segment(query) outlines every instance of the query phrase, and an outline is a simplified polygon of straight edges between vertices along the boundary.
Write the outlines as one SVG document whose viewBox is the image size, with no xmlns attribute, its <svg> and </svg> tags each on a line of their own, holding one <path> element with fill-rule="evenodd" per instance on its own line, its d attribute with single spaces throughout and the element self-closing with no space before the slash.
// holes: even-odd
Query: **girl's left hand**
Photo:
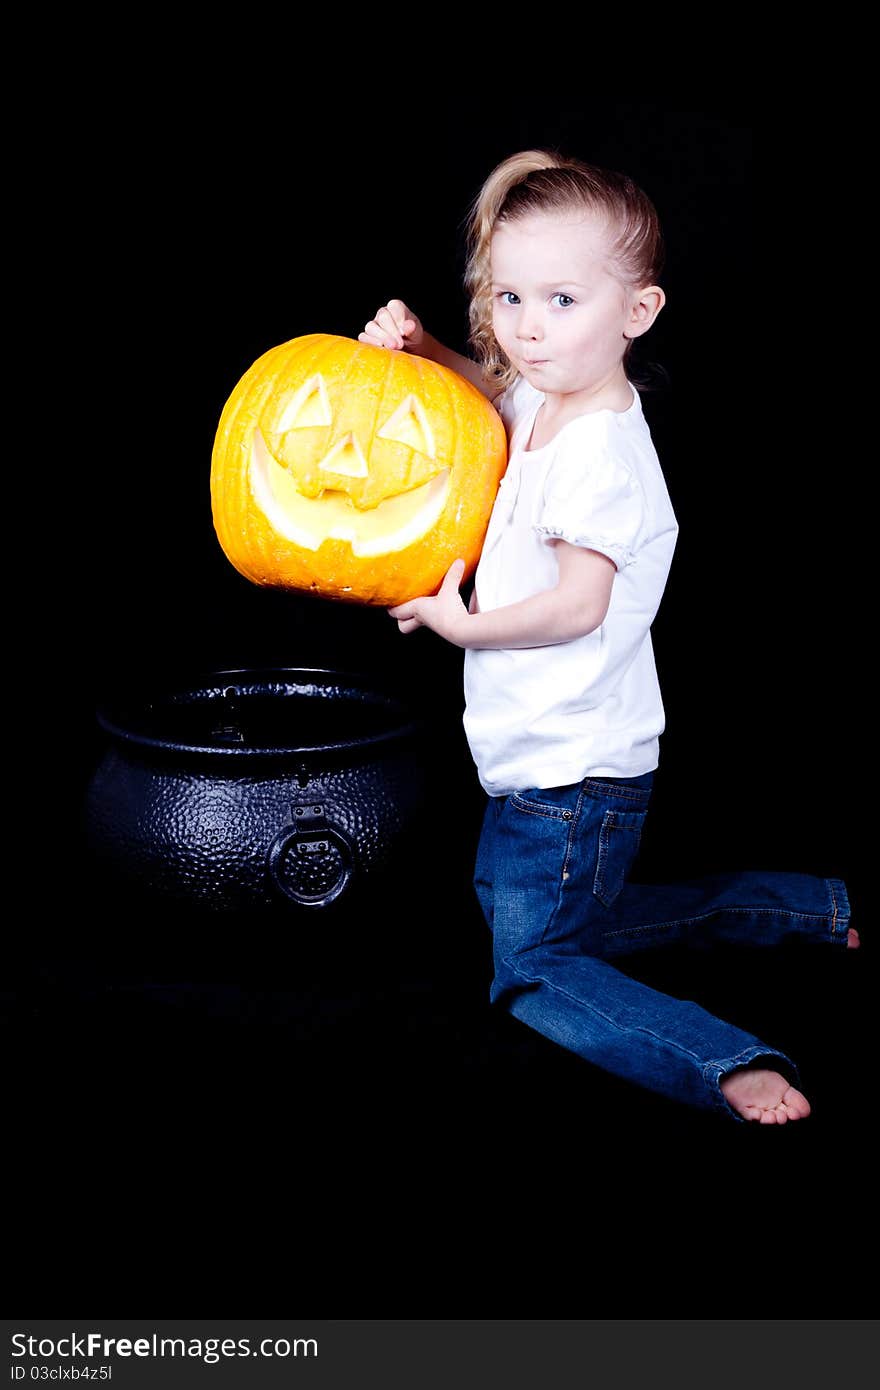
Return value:
<svg viewBox="0 0 880 1390">
<path fill-rule="evenodd" d="M 437 595 L 416 598 L 387 609 L 388 613 L 398 621 L 399 630 L 403 633 L 409 633 L 422 626 L 426 626 L 455 645 L 464 646 L 464 629 L 468 621 L 468 612 L 459 594 L 459 589 L 465 569 L 465 561 L 459 558 L 449 567 Z"/>
</svg>

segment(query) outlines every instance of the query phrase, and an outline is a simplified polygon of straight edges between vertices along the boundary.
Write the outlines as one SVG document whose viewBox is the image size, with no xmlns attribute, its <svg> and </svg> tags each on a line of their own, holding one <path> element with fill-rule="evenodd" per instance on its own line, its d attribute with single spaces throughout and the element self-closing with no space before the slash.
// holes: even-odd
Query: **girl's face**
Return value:
<svg viewBox="0 0 880 1390">
<path fill-rule="evenodd" d="M 629 291 L 611 274 L 604 223 L 592 213 L 559 215 L 539 214 L 495 227 L 490 246 L 494 333 L 501 348 L 521 374 L 537 389 L 557 398 L 583 392 L 586 399 L 622 373 L 622 359 L 629 337 L 639 334 L 633 314 L 639 292 Z"/>
</svg>

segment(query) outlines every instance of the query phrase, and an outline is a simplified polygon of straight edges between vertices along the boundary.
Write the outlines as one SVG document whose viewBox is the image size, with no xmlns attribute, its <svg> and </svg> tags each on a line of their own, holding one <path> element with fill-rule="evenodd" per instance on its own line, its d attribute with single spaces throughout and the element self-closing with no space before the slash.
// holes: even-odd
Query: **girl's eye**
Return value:
<svg viewBox="0 0 880 1390">
<path fill-rule="evenodd" d="M 510 301 L 506 298 L 511 295 L 514 300 L 519 299 L 513 291 L 500 291 L 496 297 L 511 308 Z M 563 292 L 560 292 L 552 298 L 567 301 L 559 306 L 566 309 L 570 304 L 574 303 L 573 297 L 568 295 Z"/>
</svg>

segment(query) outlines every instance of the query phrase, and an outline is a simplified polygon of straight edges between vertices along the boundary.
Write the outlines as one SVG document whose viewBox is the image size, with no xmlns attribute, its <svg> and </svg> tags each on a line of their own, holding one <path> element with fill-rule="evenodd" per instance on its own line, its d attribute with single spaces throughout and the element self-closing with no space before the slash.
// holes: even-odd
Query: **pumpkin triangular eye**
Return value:
<svg viewBox="0 0 880 1390">
<path fill-rule="evenodd" d="M 402 402 L 398 408 L 385 424 L 377 431 L 377 437 L 404 444 L 424 455 L 432 459 L 436 458 L 436 446 L 434 435 L 422 404 L 414 395 L 410 394 Z"/>
<path fill-rule="evenodd" d="M 328 425 L 332 423 L 332 415 L 324 381 L 319 374 L 308 380 L 287 403 L 274 432 L 281 433 L 294 429 Z"/>
</svg>

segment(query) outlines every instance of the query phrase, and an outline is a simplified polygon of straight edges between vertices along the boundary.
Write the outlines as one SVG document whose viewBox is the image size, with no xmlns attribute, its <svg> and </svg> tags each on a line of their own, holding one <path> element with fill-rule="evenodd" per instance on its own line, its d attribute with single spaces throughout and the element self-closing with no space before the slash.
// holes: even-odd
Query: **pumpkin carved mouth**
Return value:
<svg viewBox="0 0 880 1390">
<path fill-rule="evenodd" d="M 449 490 L 449 468 L 444 469 L 429 481 L 408 491 L 386 499 L 367 509 L 357 509 L 349 495 L 328 488 L 320 497 L 308 498 L 300 491 L 289 471 L 274 461 L 259 428 L 254 428 L 250 459 L 249 476 L 255 501 L 278 534 L 300 547 L 314 551 L 327 539 L 347 541 L 356 556 L 367 557 L 404 549 L 434 527 L 445 509 Z"/>
</svg>

